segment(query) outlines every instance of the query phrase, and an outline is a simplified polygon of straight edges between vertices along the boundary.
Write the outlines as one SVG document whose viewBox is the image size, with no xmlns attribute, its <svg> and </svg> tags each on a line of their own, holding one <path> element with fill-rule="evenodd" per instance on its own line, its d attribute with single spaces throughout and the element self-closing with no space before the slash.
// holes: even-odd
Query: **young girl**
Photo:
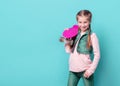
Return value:
<svg viewBox="0 0 120 86">
<path fill-rule="evenodd" d="M 79 28 L 79 30 L 78 35 L 77 35 L 75 40 L 74 41 L 73 46 L 68 45 L 70 44 L 65 44 L 65 49 L 67 53 L 70 53 L 69 64 L 69 71 L 68 86 L 77 86 L 78 82 L 79 82 L 80 78 L 83 78 L 84 84 L 86 86 L 94 86 L 94 80 L 93 75 L 95 71 L 99 61 L 100 57 L 99 45 L 97 36 L 96 35 L 96 34 L 91 31 L 91 21 L 92 15 L 90 11 L 86 10 L 81 10 L 81 11 L 77 13 L 76 17 Z M 92 52 L 93 50 L 94 58 L 92 61 L 90 55 Z"/>
</svg>

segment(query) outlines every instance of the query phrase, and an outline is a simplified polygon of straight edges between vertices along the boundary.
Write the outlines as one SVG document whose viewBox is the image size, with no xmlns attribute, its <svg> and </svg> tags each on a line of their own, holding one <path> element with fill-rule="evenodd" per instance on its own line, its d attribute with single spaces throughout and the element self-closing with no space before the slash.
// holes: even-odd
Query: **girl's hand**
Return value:
<svg viewBox="0 0 120 86">
<path fill-rule="evenodd" d="M 89 72 L 87 71 L 85 71 L 84 76 L 85 78 L 89 78 L 90 76 Z"/>
</svg>

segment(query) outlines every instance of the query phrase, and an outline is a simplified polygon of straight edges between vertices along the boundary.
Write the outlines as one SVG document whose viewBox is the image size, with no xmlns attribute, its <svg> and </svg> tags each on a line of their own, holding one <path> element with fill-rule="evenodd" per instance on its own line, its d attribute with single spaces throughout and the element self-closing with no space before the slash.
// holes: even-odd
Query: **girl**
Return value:
<svg viewBox="0 0 120 86">
<path fill-rule="evenodd" d="M 94 73 L 97 66 L 100 58 L 100 54 L 99 47 L 98 39 L 95 33 L 91 32 L 91 21 L 92 15 L 90 11 L 86 10 L 82 10 L 77 13 L 76 18 L 78 24 L 79 30 L 78 34 L 75 39 L 73 45 L 73 46 L 68 45 L 70 44 L 65 44 L 65 49 L 67 53 L 70 53 L 69 64 L 69 71 L 68 86 L 77 86 L 78 82 L 79 82 L 80 78 L 83 78 L 84 84 L 86 86 L 94 86 L 93 73 Z M 92 52 L 90 51 L 93 51 L 94 57 L 94 59 L 92 60 L 90 59 L 90 55 Z"/>
</svg>

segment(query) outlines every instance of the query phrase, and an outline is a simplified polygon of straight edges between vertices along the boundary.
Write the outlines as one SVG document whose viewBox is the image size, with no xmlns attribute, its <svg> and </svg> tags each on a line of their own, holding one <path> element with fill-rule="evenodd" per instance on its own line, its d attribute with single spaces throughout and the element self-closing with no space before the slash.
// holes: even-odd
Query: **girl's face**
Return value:
<svg viewBox="0 0 120 86">
<path fill-rule="evenodd" d="M 90 22 L 88 19 L 88 17 L 84 16 L 78 16 L 77 19 L 78 17 L 77 23 L 78 21 L 78 25 L 81 31 L 84 32 L 89 28 Z"/>
</svg>

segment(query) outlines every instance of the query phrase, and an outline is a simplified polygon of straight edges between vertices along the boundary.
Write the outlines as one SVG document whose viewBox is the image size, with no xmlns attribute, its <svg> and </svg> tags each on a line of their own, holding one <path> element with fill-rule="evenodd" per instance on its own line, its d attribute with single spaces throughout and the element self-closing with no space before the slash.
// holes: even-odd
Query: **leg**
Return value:
<svg viewBox="0 0 120 86">
<path fill-rule="evenodd" d="M 82 75 L 84 83 L 85 86 L 94 86 L 94 76 L 92 75 L 88 78 L 86 78 Z M 83 72 L 83 74 L 84 74 L 84 73 Z"/>
<path fill-rule="evenodd" d="M 70 71 L 69 73 L 68 84 L 67 86 L 77 86 L 78 82 L 80 78 L 78 75 L 78 73 L 75 73 Z"/>
</svg>

